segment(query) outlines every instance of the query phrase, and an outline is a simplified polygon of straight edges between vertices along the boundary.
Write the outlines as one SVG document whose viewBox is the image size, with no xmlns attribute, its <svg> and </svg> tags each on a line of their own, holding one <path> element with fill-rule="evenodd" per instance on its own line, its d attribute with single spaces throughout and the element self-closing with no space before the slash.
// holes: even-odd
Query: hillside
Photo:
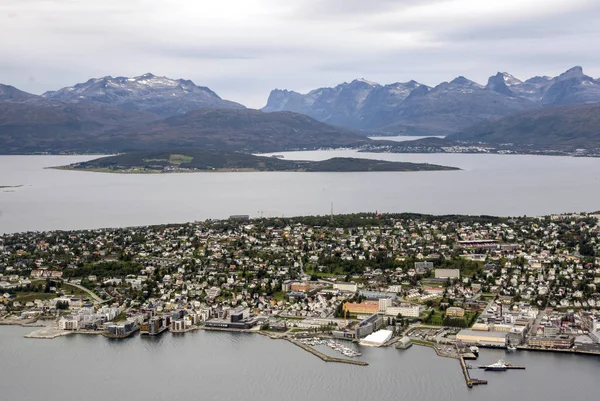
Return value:
<svg viewBox="0 0 600 401">
<path fill-rule="evenodd" d="M 392 162 L 366 159 L 338 158 L 315 162 L 285 160 L 274 157 L 266 157 L 234 152 L 181 149 L 169 150 L 137 152 L 106 157 L 62 167 L 61 169 L 130 173 L 157 173 L 203 171 L 294 171 L 317 172 L 357 172 L 380 171 L 418 171 L 455 170 L 456 168 L 427 164 Z"/>
<path fill-rule="evenodd" d="M 288 112 L 266 113 L 255 110 L 246 109 L 242 110 L 199 110 L 141 126 L 129 133 L 115 132 L 108 138 L 104 138 L 113 148 L 127 151 L 132 150 L 194 147 L 210 150 L 228 150 L 262 152 L 278 151 L 289 149 L 312 149 L 326 147 L 348 147 L 359 146 L 371 140 L 347 130 L 333 127 L 317 121 L 305 115 Z"/>
<path fill-rule="evenodd" d="M 103 148 L 99 143 L 110 132 L 116 130 L 125 132 L 140 124 L 145 124 L 156 119 L 155 115 L 139 112 L 127 112 L 104 104 L 92 102 L 77 104 L 70 104 L 48 101 L 39 97 L 27 99 L 21 102 L 0 102 L 0 154 L 23 154 L 39 152 L 57 153 L 62 152 L 97 153 L 114 149 Z"/>
<path fill-rule="evenodd" d="M 115 153 L 127 151 L 181 147 L 189 147 L 222 150 L 247 150 L 262 152 L 309 148 L 358 146 L 370 140 L 345 129 L 334 128 L 304 115 L 288 112 L 267 114 L 256 110 L 240 109 L 197 110 L 181 115 L 165 118 L 147 112 L 122 110 L 111 105 L 92 101 L 77 103 L 66 103 L 26 94 L 7 90 L 6 100 L 0 100 L 0 154 L 17 154 L 41 152 L 58 153 Z"/>
<path fill-rule="evenodd" d="M 489 144 L 512 144 L 517 147 L 529 147 L 539 149 L 558 149 L 567 150 L 600 148 L 600 103 L 554 107 L 524 112 L 497 120 L 476 125 L 459 133 L 448 136 L 447 141 L 478 142 Z"/>
</svg>

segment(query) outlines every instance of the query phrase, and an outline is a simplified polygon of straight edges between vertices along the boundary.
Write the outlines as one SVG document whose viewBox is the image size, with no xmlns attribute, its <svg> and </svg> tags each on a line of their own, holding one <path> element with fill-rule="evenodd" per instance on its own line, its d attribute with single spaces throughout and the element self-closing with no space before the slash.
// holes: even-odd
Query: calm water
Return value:
<svg viewBox="0 0 600 401">
<path fill-rule="evenodd" d="M 439 172 L 301 173 L 288 172 L 274 173 L 199 173 L 160 175 L 130 175 L 51 170 L 43 167 L 61 165 L 93 158 L 89 156 L 0 156 L 0 186 L 24 185 L 14 189 L 0 189 L 0 233 L 34 230 L 91 228 L 180 222 L 227 217 L 234 214 L 281 216 L 328 214 L 333 201 L 334 213 L 374 211 L 387 212 L 417 212 L 439 214 L 539 215 L 559 212 L 594 211 L 600 209 L 600 159 L 533 156 L 439 154 L 377 154 L 359 153 L 349 150 L 282 153 L 288 159 L 319 160 L 337 156 L 349 156 L 402 161 L 425 162 L 459 167 L 464 170 Z"/>
<path fill-rule="evenodd" d="M 0 327 L 0 401 L 38 400 L 57 401 L 84 400 L 88 401 L 120 399 L 153 401 L 170 399 L 221 400 L 385 400 L 445 401 L 480 400 L 500 401 L 513 400 L 543 401 L 567 399 L 573 401 L 593 399 L 599 388 L 597 378 L 600 374 L 600 359 L 580 356 L 519 352 L 507 355 L 502 351 L 483 350 L 478 364 L 491 363 L 502 357 L 515 364 L 527 365 L 526 371 L 488 372 L 474 370 L 473 376 L 488 379 L 490 384 L 469 390 L 466 386 L 457 361 L 438 357 L 430 349 L 414 346 L 408 350 L 361 348 L 363 359 L 371 365 L 364 367 L 326 363 L 295 346 L 280 340 L 271 340 L 260 335 L 198 332 L 177 336 L 167 333 L 156 339 L 135 337 L 122 341 L 111 341 L 102 337 L 77 335 L 50 340 L 34 340 L 21 337 L 32 328 Z"/>
<path fill-rule="evenodd" d="M 444 136 L 373 136 L 368 138 L 375 140 L 386 140 L 391 141 L 402 142 L 416 140 L 426 138 L 444 138 Z"/>
</svg>

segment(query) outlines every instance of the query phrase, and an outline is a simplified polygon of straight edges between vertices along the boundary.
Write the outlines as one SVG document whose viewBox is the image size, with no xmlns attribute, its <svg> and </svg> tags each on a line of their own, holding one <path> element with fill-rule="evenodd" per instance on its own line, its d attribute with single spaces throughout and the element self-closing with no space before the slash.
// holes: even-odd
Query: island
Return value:
<svg viewBox="0 0 600 401">
<path fill-rule="evenodd" d="M 143 151 L 104 157 L 92 160 L 53 168 L 72 170 L 119 173 L 164 173 L 187 172 L 253 172 L 264 171 L 319 172 L 382 172 L 435 171 L 458 170 L 459 168 L 423 163 L 394 162 L 378 160 L 355 158 L 334 158 L 322 161 L 301 161 L 285 160 L 279 157 L 258 156 L 244 153 L 206 150 L 178 150 Z"/>
</svg>

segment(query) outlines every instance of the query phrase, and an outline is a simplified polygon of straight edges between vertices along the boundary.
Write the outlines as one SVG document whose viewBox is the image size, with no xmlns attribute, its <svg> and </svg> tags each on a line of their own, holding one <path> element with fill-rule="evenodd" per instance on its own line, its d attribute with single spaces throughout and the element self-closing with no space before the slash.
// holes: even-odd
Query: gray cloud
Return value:
<svg viewBox="0 0 600 401">
<path fill-rule="evenodd" d="M 182 0 L 175 3 L 167 0 L 104 0 L 100 2 L 84 0 L 1 0 L 0 5 L 0 81 L 36 93 L 84 81 L 93 76 L 117 75 L 130 76 L 148 72 L 178 78 L 186 78 L 210 87 L 222 96 L 255 107 L 263 106 L 270 90 L 276 87 L 305 91 L 321 86 L 329 86 L 361 77 L 384 83 L 414 79 L 432 86 L 462 74 L 483 84 L 495 71 L 507 71 L 522 79 L 535 75 L 555 75 L 576 64 L 582 64 L 589 75 L 600 76 L 600 23 L 600 4 L 594 0 L 344 0 L 305 0 L 301 2 L 283 2 L 279 0 L 222 0 L 218 2 Z"/>
</svg>

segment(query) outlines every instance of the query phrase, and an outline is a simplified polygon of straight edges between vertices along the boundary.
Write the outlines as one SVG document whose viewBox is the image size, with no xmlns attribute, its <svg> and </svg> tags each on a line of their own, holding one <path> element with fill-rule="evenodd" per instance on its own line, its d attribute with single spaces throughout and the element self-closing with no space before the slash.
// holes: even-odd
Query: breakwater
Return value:
<svg viewBox="0 0 600 401">
<path fill-rule="evenodd" d="M 363 361 L 347 359 L 343 358 L 332 357 L 325 354 L 308 345 L 295 341 L 289 338 L 288 341 L 320 358 L 322 360 L 326 362 L 332 362 L 343 363 L 361 366 L 368 366 L 368 363 Z"/>
</svg>

